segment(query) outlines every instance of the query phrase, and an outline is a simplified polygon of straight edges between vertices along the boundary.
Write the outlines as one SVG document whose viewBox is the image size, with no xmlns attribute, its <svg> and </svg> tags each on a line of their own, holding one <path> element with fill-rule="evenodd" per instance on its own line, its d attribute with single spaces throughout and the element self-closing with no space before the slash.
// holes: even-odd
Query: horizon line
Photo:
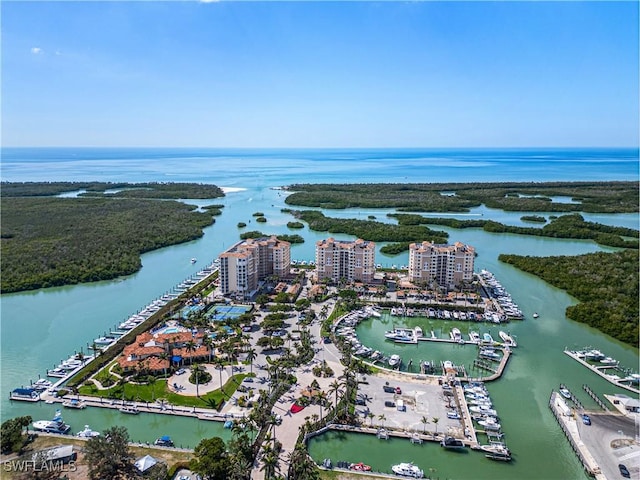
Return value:
<svg viewBox="0 0 640 480">
<path fill-rule="evenodd" d="M 215 149 L 238 150 L 242 149 L 249 150 L 299 150 L 303 149 L 314 150 L 360 150 L 365 149 L 372 150 L 395 149 L 477 149 L 576 149 L 580 148 L 585 149 L 640 149 L 640 145 L 635 145 L 631 146 L 627 145 L 575 145 L 553 146 L 554 145 L 540 146 L 351 146 L 347 147 L 337 146 L 229 146 L 174 146 L 114 145 L 110 146 L 98 145 L 45 145 L 41 146 L 31 145 L 0 145 L 0 149 L 19 148 L 49 149 L 60 148 L 75 148 L 82 149 L 89 148 L 112 149 L 122 149 L 126 148 L 135 149 Z"/>
</svg>

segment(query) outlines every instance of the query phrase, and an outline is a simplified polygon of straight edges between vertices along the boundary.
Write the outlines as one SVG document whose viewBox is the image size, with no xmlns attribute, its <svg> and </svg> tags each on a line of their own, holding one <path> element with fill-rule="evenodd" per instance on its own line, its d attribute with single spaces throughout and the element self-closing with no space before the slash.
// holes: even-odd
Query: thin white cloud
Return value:
<svg viewBox="0 0 640 480">
<path fill-rule="evenodd" d="M 41 48 L 37 47 L 32 47 L 31 49 L 31 53 L 36 55 L 44 53 L 43 52 L 43 50 Z"/>
<path fill-rule="evenodd" d="M 221 0 L 197 0 L 201 3 L 216 3 L 220 1 Z"/>
</svg>

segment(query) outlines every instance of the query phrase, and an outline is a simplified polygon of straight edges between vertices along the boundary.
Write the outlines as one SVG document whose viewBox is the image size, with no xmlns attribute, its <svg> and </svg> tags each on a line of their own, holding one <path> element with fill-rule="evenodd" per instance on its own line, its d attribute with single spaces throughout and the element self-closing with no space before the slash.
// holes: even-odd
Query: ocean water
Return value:
<svg viewBox="0 0 640 480">
<path fill-rule="evenodd" d="M 638 149 L 553 149 L 439 150 L 433 149 L 363 150 L 91 149 L 87 148 L 3 149 L 0 167 L 2 181 L 103 181 L 122 182 L 181 181 L 211 183 L 230 189 L 224 199 L 188 201 L 195 204 L 223 203 L 223 212 L 198 240 L 143 254 L 143 268 L 134 275 L 109 281 L 0 296 L 0 416 L 3 420 L 19 415 L 32 415 L 35 420 L 52 417 L 54 406 L 7 401 L 10 389 L 25 385 L 89 343 L 197 271 L 240 237 L 237 222 L 244 221 L 254 230 L 252 212 L 263 211 L 268 221 L 258 227 L 265 233 L 293 233 L 285 226 L 292 216 L 282 212 L 287 192 L 273 188 L 298 183 L 399 182 L 462 182 L 639 180 Z M 586 382 L 597 393 L 625 393 L 589 373 L 561 352 L 566 347 L 594 346 L 632 369 L 638 365 L 638 350 L 566 318 L 563 311 L 576 300 L 532 276 L 497 261 L 500 253 L 539 255 L 571 255 L 612 250 L 587 241 L 486 233 L 478 229 L 445 229 L 451 240 L 471 244 L 477 249 L 476 270 L 486 268 L 496 275 L 525 313 L 526 320 L 509 324 L 510 331 L 518 337 L 519 345 L 503 378 L 489 386 L 517 460 L 509 465 L 488 461 L 479 455 L 452 456 L 431 445 L 420 447 L 355 435 L 323 435 L 310 443 L 310 452 L 317 461 L 327 457 L 375 464 L 376 468 L 386 470 L 392 462 L 413 460 L 438 478 L 475 479 L 560 479 L 585 478 L 582 468 L 546 406 L 550 390 L 565 382 L 586 406 L 594 406 L 580 387 Z M 126 426 L 135 440 L 152 441 L 159 436 L 170 434 L 179 445 L 194 447 L 202 437 L 229 434 L 215 422 L 200 422 L 194 419 L 143 415 L 132 417 L 99 408 L 63 413 L 76 432 L 86 424 L 97 430 L 118 423 Z M 305 243 L 291 247 L 293 259 L 313 260 L 315 242 L 329 235 L 306 228 L 292 232 L 304 236 Z M 487 218 L 519 226 L 523 212 L 503 212 L 481 206 L 458 218 Z M 586 219 L 602 223 L 638 228 L 638 214 L 585 214 Z M 323 210 L 326 215 L 364 219 L 373 214 L 381 222 L 392 209 Z M 379 342 L 384 325 L 373 322 L 363 326 L 362 338 L 381 348 L 394 348 Z M 386 257 L 379 253 L 379 244 L 375 262 L 386 266 L 407 264 L 407 254 Z M 416 352 L 427 360 L 449 352 Z M 532 320 L 532 312 L 540 313 L 540 319 Z"/>
<path fill-rule="evenodd" d="M 87 180 L 120 182 L 175 181 L 213 183 L 219 186 L 253 188 L 301 183 L 434 182 L 473 182 L 599 180 L 635 180 L 639 178 L 638 149 L 383 149 L 283 149 L 279 150 L 237 149 L 46 148 L 2 148 L 1 176 L 3 181 L 60 181 Z"/>
</svg>

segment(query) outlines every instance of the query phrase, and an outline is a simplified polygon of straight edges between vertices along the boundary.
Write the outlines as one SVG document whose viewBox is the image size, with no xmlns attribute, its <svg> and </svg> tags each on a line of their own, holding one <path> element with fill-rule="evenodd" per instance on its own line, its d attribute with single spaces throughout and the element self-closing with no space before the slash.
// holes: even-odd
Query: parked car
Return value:
<svg viewBox="0 0 640 480">
<path fill-rule="evenodd" d="M 186 371 L 186 370 L 182 368 L 176 371 L 176 375 L 181 375 L 185 373 Z"/>
<path fill-rule="evenodd" d="M 587 425 L 591 425 L 591 420 L 589 416 L 590 415 L 584 414 L 583 413 L 582 418 L 583 424 Z"/>
<path fill-rule="evenodd" d="M 385 407 L 395 408 L 394 407 L 396 406 L 394 402 L 392 401 L 385 401 Z"/>
<path fill-rule="evenodd" d="M 623 464 L 619 464 L 618 467 L 622 476 L 626 478 L 630 478 L 630 473 L 626 466 Z"/>
<path fill-rule="evenodd" d="M 395 393 L 397 394 L 401 394 L 402 392 L 401 388 L 397 386 L 396 388 L 395 386 Z"/>
<path fill-rule="evenodd" d="M 384 392 L 389 393 L 396 393 L 396 392 L 395 388 L 387 385 L 384 385 L 383 388 Z"/>
</svg>

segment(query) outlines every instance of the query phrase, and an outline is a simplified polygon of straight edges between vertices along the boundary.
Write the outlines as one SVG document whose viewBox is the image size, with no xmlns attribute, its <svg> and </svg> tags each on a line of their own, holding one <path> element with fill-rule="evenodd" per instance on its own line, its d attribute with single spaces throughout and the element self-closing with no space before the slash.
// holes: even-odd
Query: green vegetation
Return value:
<svg viewBox="0 0 640 480">
<path fill-rule="evenodd" d="M 263 217 L 264 215 L 264 213 L 262 212 L 254 212 L 252 215 L 252 216 L 257 217 Z"/>
<path fill-rule="evenodd" d="M 105 431 L 103 435 L 89 439 L 83 449 L 89 468 L 89 479 L 94 480 L 106 478 L 113 479 L 128 479 L 137 477 L 137 471 L 134 464 L 135 459 L 129 447 L 129 435 L 126 427 L 115 426 Z M 164 468 L 166 474 L 166 465 Z"/>
<path fill-rule="evenodd" d="M 3 453 L 20 452 L 29 440 L 25 434 L 32 421 L 32 417 L 28 416 L 19 417 L 10 419 L 3 422 L 0 428 L 0 451 Z"/>
<path fill-rule="evenodd" d="M 237 227 L 240 228 L 244 228 L 248 225 L 246 223 L 242 222 L 238 222 Z"/>
<path fill-rule="evenodd" d="M 628 250 L 615 253 L 598 253 L 575 256 L 539 257 L 508 255 L 500 255 L 499 260 L 511 264 L 524 271 L 536 275 L 555 287 L 561 288 L 579 300 L 579 304 L 567 307 L 566 314 L 568 318 L 587 324 L 623 342 L 638 347 L 639 297 L 638 251 Z"/>
<path fill-rule="evenodd" d="M 435 231 L 423 226 L 415 225 L 396 225 L 368 220 L 346 219 L 327 217 L 319 211 L 305 210 L 307 211 L 295 211 L 294 216 L 308 223 L 310 228 L 315 231 L 327 231 L 331 233 L 346 233 L 365 240 L 374 241 L 408 242 L 429 240 L 438 243 L 446 243 L 448 234 L 442 231 Z"/>
<path fill-rule="evenodd" d="M 445 212 L 465 212 L 484 203 L 487 207 L 511 211 L 536 212 L 571 212 L 612 213 L 638 212 L 640 208 L 638 203 L 639 187 L 638 182 L 569 182 L 523 183 L 509 182 L 511 183 L 389 184 L 300 184 L 292 185 L 287 189 L 295 191 L 284 200 L 289 205 L 340 209 L 356 207 L 367 208 L 395 208 L 400 211 Z M 551 198 L 558 196 L 570 197 L 578 203 L 553 202 Z"/>
<path fill-rule="evenodd" d="M 546 223 L 546 218 L 542 216 L 534 215 L 526 215 L 521 217 L 521 220 L 525 222 L 529 222 Z"/>
<path fill-rule="evenodd" d="M 267 221 L 267 219 L 265 217 L 261 216 L 256 218 L 256 222 L 261 223 L 266 223 Z"/>
<path fill-rule="evenodd" d="M 212 185 L 189 183 L 133 183 L 87 182 L 1 182 L 0 187 L 0 196 L 5 197 L 50 196 L 77 191 L 86 190 L 86 193 L 79 194 L 85 196 L 107 196 L 111 198 L 182 199 L 205 199 L 223 197 L 224 193 L 219 187 Z M 221 205 L 215 207 L 221 209 Z"/>
<path fill-rule="evenodd" d="M 391 256 L 396 255 L 409 250 L 409 245 L 413 242 L 402 242 L 398 243 L 393 243 L 385 245 L 380 248 L 380 252 L 386 255 L 390 255 Z"/>
<path fill-rule="evenodd" d="M 447 226 L 453 228 L 483 228 L 486 232 L 497 233 L 508 233 L 559 238 L 566 238 L 592 240 L 602 245 L 625 248 L 638 249 L 638 231 L 633 229 L 605 225 L 592 222 L 586 222 L 580 214 L 571 214 L 553 218 L 550 223 L 541 228 L 512 226 L 506 225 L 490 220 L 461 220 L 449 218 L 429 218 L 413 214 L 391 214 L 387 216 L 396 218 L 401 225 L 407 224 L 414 225 L 418 223 Z M 622 237 L 631 237 L 628 240 Z"/>
<path fill-rule="evenodd" d="M 304 238 L 299 235 L 293 235 L 281 234 L 276 236 L 277 240 L 286 241 L 293 244 L 304 243 Z M 245 232 L 240 235 L 240 238 L 244 240 L 249 239 L 255 239 L 259 238 L 270 237 L 270 235 L 264 233 L 259 231 L 248 231 L 250 232 Z"/>
<path fill-rule="evenodd" d="M 291 229 L 300 229 L 304 228 L 304 224 L 300 222 L 295 222 L 289 222 L 287 223 L 287 227 Z"/>
<path fill-rule="evenodd" d="M 212 408 L 220 408 L 225 400 L 231 397 L 243 380 L 249 374 L 238 374 L 229 378 L 222 388 L 197 397 L 180 395 L 168 390 L 166 379 L 158 379 L 147 384 L 126 383 L 118 385 L 108 389 L 100 390 L 93 384 L 84 385 L 78 388 L 79 394 L 115 399 L 124 399 L 130 401 L 154 402 L 159 399 L 163 399 L 169 404 L 177 406 Z"/>
<path fill-rule="evenodd" d="M 224 208 L 224 205 L 221 205 L 218 204 L 214 205 L 209 205 L 201 207 L 204 210 L 208 213 L 213 216 L 218 216 L 222 214 L 222 208 Z"/>
<path fill-rule="evenodd" d="M 39 190 L 35 184 L 3 183 L 0 207 L 2 211 L 1 238 L 2 272 L 0 291 L 4 293 L 111 279 L 134 273 L 141 268 L 140 254 L 148 251 L 196 239 L 203 235 L 203 228 L 213 223 L 212 213 L 197 212 L 195 206 L 176 201 L 161 201 L 129 198 L 115 198 L 115 194 L 98 198 L 62 198 L 46 196 L 41 192 L 67 191 L 90 184 L 63 183 L 46 184 Z M 158 186 L 159 192 L 177 195 L 180 185 L 176 184 L 168 191 L 163 184 Z M 194 192 L 188 185 L 179 197 L 184 197 Z M 114 184 L 99 184 L 114 189 Z"/>
</svg>

